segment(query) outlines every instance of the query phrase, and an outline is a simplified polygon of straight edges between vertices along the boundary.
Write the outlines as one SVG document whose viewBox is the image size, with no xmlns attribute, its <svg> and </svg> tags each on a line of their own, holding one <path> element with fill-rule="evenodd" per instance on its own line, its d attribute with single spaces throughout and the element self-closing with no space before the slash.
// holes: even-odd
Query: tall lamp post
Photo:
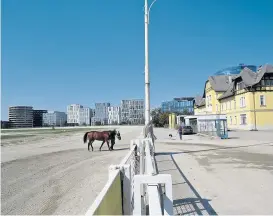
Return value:
<svg viewBox="0 0 273 216">
<path fill-rule="evenodd" d="M 145 13 L 144 17 L 145 27 L 145 125 L 147 125 L 150 121 L 150 87 L 149 68 L 149 57 L 148 52 L 149 54 L 148 45 L 148 34 L 149 16 L 150 10 L 152 6 L 156 1 L 157 0 L 154 0 L 150 6 L 148 6 L 148 0 L 145 0 L 145 4 L 144 9 Z"/>
</svg>

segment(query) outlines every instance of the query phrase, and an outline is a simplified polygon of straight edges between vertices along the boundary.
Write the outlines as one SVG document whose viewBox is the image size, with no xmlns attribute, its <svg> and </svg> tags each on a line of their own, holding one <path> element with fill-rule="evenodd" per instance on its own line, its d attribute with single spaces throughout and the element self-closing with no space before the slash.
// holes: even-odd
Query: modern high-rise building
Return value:
<svg viewBox="0 0 273 216">
<path fill-rule="evenodd" d="M 132 99 L 128 100 L 122 100 L 121 103 L 121 122 L 131 124 L 143 124 L 145 123 L 144 112 L 144 100 L 142 99 Z"/>
<path fill-rule="evenodd" d="M 111 125 L 115 125 L 120 124 L 121 120 L 120 122 L 121 118 L 121 110 L 119 106 L 111 106 L 109 107 L 108 108 L 108 124 Z"/>
<path fill-rule="evenodd" d="M 43 125 L 43 114 L 49 112 L 46 110 L 33 110 L 33 127 L 42 127 Z"/>
<path fill-rule="evenodd" d="M 65 112 L 53 111 L 48 111 L 47 113 L 43 113 L 43 126 L 64 126 L 67 120 L 67 116 Z"/>
<path fill-rule="evenodd" d="M 247 68 L 253 71 L 253 72 L 257 72 L 257 66 L 253 65 L 251 65 L 239 64 L 238 66 L 234 66 L 225 68 L 220 70 L 215 73 L 214 72 L 214 76 L 223 75 L 236 75 L 240 74 L 240 73 L 243 69 Z"/>
<path fill-rule="evenodd" d="M 68 124 L 79 125 L 90 125 L 92 116 L 91 116 L 92 114 L 91 109 L 87 107 L 83 107 L 82 105 L 78 104 L 72 104 L 67 106 L 67 122 Z"/>
<path fill-rule="evenodd" d="M 91 107 L 91 118 L 95 116 L 95 109 L 92 109 Z"/>
<path fill-rule="evenodd" d="M 11 127 L 16 128 L 24 128 L 33 127 L 33 107 L 31 106 L 13 106 L 9 107 L 9 121 L 11 125 Z"/>
<path fill-rule="evenodd" d="M 162 102 L 161 108 L 162 110 L 162 112 L 176 112 L 181 113 L 186 112 L 190 114 L 191 112 L 193 115 L 194 109 L 194 97 L 183 97 L 179 98 L 175 98 L 171 101 L 168 101 Z"/>
<path fill-rule="evenodd" d="M 95 103 L 95 116 L 93 117 L 92 118 L 91 124 L 94 125 L 100 124 L 103 125 L 107 125 L 108 123 L 108 107 L 110 107 L 110 103 L 106 102 L 108 103 Z"/>
</svg>

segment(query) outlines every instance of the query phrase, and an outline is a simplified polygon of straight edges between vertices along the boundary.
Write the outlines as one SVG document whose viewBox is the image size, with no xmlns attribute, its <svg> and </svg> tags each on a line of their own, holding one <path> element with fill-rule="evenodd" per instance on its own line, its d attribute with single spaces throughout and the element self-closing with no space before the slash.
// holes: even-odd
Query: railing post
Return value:
<svg viewBox="0 0 273 216">
<path fill-rule="evenodd" d="M 134 215 L 141 215 L 142 211 L 141 201 L 140 190 L 140 185 L 145 184 L 151 185 L 152 186 L 150 192 L 154 191 L 155 187 L 153 187 L 157 184 L 165 184 L 166 192 L 164 196 L 164 215 L 173 215 L 173 208 L 172 187 L 172 179 L 170 174 L 159 174 L 154 176 L 148 175 L 135 175 L 134 180 L 135 185 L 134 186 L 134 196 L 135 194 L 134 203 Z M 157 212 L 157 213 L 161 210 L 160 201 L 158 200 L 155 202 L 153 202 L 153 199 L 159 199 L 159 198 L 158 193 L 157 196 L 150 197 L 151 196 L 156 194 L 152 194 L 148 196 L 151 198 L 149 200 L 149 205 L 150 203 L 149 209 L 154 209 L 153 213 Z"/>
<path fill-rule="evenodd" d="M 123 180 L 122 182 L 123 186 L 123 214 L 126 215 L 131 215 L 132 213 L 131 203 L 132 197 L 131 182 L 132 184 L 131 173 L 131 166 L 130 164 L 126 164 L 122 166 Z"/>
<path fill-rule="evenodd" d="M 145 145 L 142 138 L 141 140 L 140 138 L 139 143 L 140 160 L 140 175 L 146 174 L 145 173 L 145 150 L 144 152 Z M 144 208 L 146 208 L 145 203 L 145 185 L 143 184 L 140 185 L 141 202 L 141 210 L 142 214 L 144 212 Z"/>
</svg>

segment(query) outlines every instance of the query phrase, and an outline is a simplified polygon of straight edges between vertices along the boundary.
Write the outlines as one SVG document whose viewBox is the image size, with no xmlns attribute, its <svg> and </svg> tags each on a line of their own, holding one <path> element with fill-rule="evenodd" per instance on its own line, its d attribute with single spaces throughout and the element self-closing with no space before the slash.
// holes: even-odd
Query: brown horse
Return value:
<svg viewBox="0 0 273 216">
<path fill-rule="evenodd" d="M 89 139 L 88 146 L 88 151 L 90 151 L 90 145 L 92 149 L 93 152 L 93 148 L 92 143 L 96 140 L 103 141 L 100 147 L 100 152 L 104 143 L 106 142 L 109 150 L 113 150 L 113 147 L 115 143 L 115 139 L 116 135 L 119 140 L 121 140 L 121 138 L 120 133 L 115 130 L 111 131 L 94 131 L 86 132 L 83 138 L 83 142 L 85 143 L 87 142 L 87 138 Z M 109 147 L 109 139 L 111 142 L 111 147 Z"/>
</svg>

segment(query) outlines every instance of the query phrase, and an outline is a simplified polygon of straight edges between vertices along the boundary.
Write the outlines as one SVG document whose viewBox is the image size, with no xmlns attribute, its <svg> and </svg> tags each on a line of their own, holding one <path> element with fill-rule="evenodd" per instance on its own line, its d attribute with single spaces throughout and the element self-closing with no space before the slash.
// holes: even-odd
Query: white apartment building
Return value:
<svg viewBox="0 0 273 216">
<path fill-rule="evenodd" d="M 82 105 L 78 104 L 72 104 L 67 106 L 67 123 L 70 124 L 85 125 L 89 125 L 91 124 L 91 120 L 92 114 L 91 109 L 87 107 L 83 107 Z"/>
<path fill-rule="evenodd" d="M 79 121 L 79 125 L 91 125 L 91 121 L 92 113 L 91 109 L 87 107 L 84 107 L 80 109 L 79 117 L 80 115 Z"/>
<path fill-rule="evenodd" d="M 116 125 L 120 123 L 121 121 L 121 111 L 120 107 L 116 106 L 112 106 L 108 107 L 108 124 L 111 125 Z"/>
<path fill-rule="evenodd" d="M 65 112 L 53 111 L 48 111 L 48 113 L 43 113 L 43 126 L 64 126 L 66 121 L 67 121 L 67 116 Z"/>
<path fill-rule="evenodd" d="M 121 121 L 127 123 L 135 125 L 142 124 L 144 124 L 144 100 L 142 99 L 132 99 L 128 100 L 122 100 L 121 103 Z"/>
<path fill-rule="evenodd" d="M 92 118 L 92 122 L 91 123 L 92 125 L 96 125 L 98 123 L 102 125 L 107 125 L 108 123 L 108 107 L 110 107 L 110 103 L 108 102 L 104 103 L 95 103 L 95 114 Z"/>
</svg>

